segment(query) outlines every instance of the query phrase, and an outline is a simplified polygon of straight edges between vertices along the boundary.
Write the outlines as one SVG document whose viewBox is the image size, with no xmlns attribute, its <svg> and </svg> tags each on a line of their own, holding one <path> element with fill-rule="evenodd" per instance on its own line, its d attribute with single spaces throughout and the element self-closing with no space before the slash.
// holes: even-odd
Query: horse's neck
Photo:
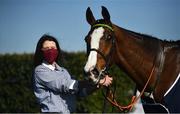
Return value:
<svg viewBox="0 0 180 114">
<path fill-rule="evenodd" d="M 146 82 L 150 74 L 153 67 L 156 56 L 158 52 L 156 44 L 154 47 L 147 41 L 146 42 L 142 36 L 142 38 L 139 36 L 135 36 L 138 34 L 131 33 L 127 31 L 116 26 L 115 27 L 116 45 L 116 51 L 115 60 L 117 60 L 116 63 L 117 64 L 135 81 L 140 88 L 141 90 L 142 88 Z M 153 83 L 155 79 L 151 79 L 153 80 L 149 83 Z"/>
</svg>

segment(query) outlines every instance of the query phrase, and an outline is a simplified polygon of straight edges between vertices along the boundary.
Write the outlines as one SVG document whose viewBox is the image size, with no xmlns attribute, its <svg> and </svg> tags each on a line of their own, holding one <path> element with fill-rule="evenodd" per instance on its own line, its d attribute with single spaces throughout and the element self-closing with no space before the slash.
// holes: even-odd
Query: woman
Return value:
<svg viewBox="0 0 180 114">
<path fill-rule="evenodd" d="M 59 60 L 59 55 L 61 54 L 60 49 L 60 47 L 57 40 L 52 36 L 48 35 L 43 35 L 38 42 L 34 58 L 34 88 L 34 92 L 40 105 L 41 111 L 42 112 L 57 112 L 66 113 L 75 112 L 76 97 L 77 95 L 81 96 L 85 96 L 93 92 L 98 87 L 91 84 L 87 81 L 79 81 L 72 79 L 70 75 L 66 69 L 62 67 L 60 67 L 57 63 L 58 58 Z M 105 78 L 100 80 L 100 85 L 104 85 L 107 86 L 111 84 L 112 80 L 112 78 L 108 76 L 105 76 Z"/>
</svg>

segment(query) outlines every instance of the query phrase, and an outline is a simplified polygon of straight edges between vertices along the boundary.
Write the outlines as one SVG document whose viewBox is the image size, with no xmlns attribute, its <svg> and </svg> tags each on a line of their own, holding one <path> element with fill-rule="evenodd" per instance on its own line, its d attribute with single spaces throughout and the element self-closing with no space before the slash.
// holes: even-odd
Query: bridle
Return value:
<svg viewBox="0 0 180 114">
<path fill-rule="evenodd" d="M 98 53 L 100 55 L 101 55 L 105 62 L 106 63 L 104 68 L 102 70 L 98 71 L 98 75 L 97 79 L 93 82 L 96 84 L 98 84 L 100 80 L 100 79 L 104 78 L 105 75 L 110 74 L 108 73 L 111 57 L 112 59 L 112 54 L 115 47 L 115 37 L 113 28 L 109 25 L 105 24 L 96 24 L 92 26 L 92 28 L 99 27 L 103 27 L 108 28 L 112 33 L 113 31 L 112 41 L 111 39 L 112 43 L 111 41 L 112 45 L 110 51 L 106 56 L 100 51 L 98 49 L 92 48 L 89 49 L 88 52 L 94 51 Z"/>
</svg>

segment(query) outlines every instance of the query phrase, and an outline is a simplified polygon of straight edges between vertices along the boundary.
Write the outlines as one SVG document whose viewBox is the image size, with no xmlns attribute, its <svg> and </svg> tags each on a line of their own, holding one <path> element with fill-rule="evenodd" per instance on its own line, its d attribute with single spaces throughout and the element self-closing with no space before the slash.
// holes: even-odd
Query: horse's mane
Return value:
<svg viewBox="0 0 180 114">
<path fill-rule="evenodd" d="M 120 28 L 131 34 L 139 37 L 144 38 L 156 40 L 161 40 L 153 36 L 141 33 L 135 32 L 124 28 Z"/>
<path fill-rule="evenodd" d="M 180 40 L 175 41 L 173 40 L 167 41 L 169 40 L 164 39 L 166 40 L 162 40 L 156 37 L 149 35 L 136 32 L 123 28 L 120 27 L 120 28 L 134 36 L 138 37 L 136 38 L 141 38 L 146 41 L 150 43 L 155 42 L 153 43 L 158 42 L 160 42 L 158 41 L 162 42 L 167 45 L 176 45 L 180 47 Z"/>
</svg>

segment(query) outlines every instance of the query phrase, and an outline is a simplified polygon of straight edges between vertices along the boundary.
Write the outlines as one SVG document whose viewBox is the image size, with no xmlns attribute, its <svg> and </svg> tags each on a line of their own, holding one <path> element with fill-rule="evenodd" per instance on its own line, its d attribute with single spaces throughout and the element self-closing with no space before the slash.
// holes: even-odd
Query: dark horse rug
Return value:
<svg viewBox="0 0 180 114">
<path fill-rule="evenodd" d="M 177 78 L 173 84 L 169 89 L 164 96 L 164 102 L 163 104 L 157 103 L 155 103 L 153 99 L 149 97 L 142 98 L 142 102 L 145 113 L 180 113 L 180 81 L 179 77 L 180 79 L 180 73 Z"/>
<path fill-rule="evenodd" d="M 165 95 L 164 98 L 165 105 L 169 110 L 170 113 L 180 113 L 180 78 L 179 80 L 180 76 L 180 73 L 176 80 L 172 86 Z"/>
</svg>

